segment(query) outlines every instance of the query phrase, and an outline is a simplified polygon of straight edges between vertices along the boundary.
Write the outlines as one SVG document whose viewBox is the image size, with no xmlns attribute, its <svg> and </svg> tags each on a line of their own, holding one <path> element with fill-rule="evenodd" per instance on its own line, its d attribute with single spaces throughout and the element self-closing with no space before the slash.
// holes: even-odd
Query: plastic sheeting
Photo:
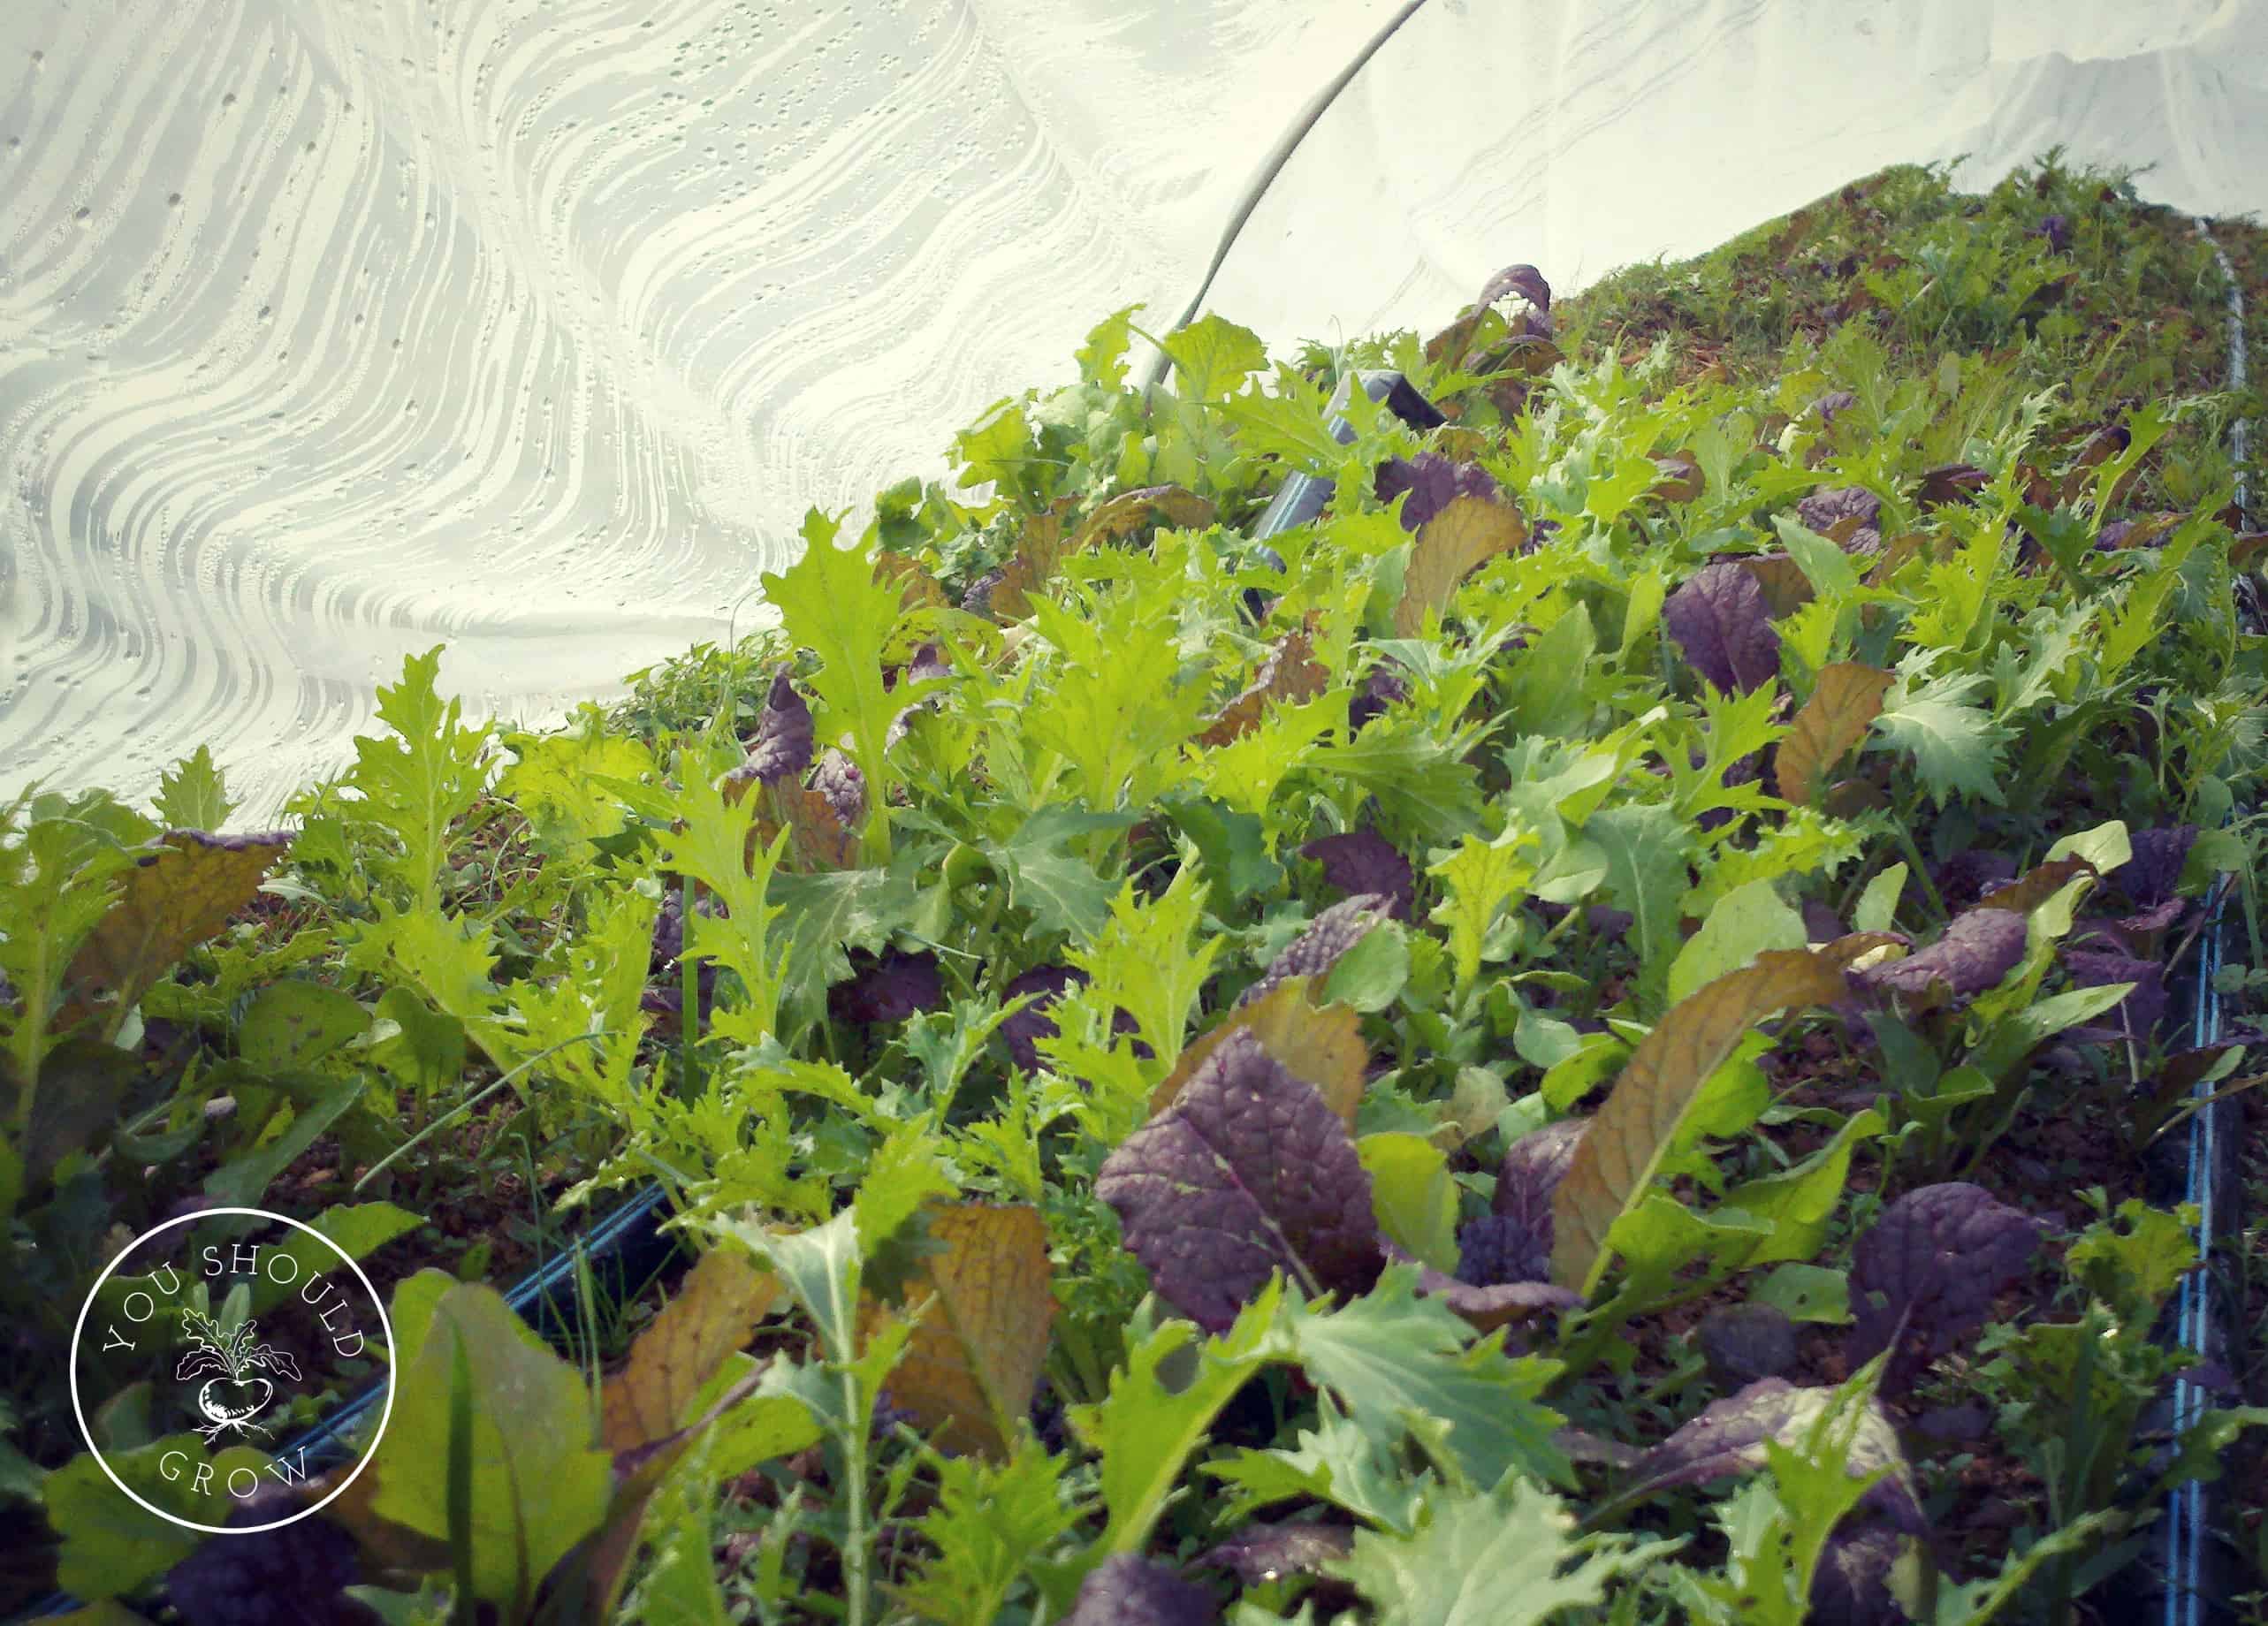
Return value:
<svg viewBox="0 0 2268 1626">
<path fill-rule="evenodd" d="M 443 679 L 475 711 L 548 721 L 644 664 L 763 621 L 759 573 L 783 566 L 805 507 L 856 508 L 895 477 L 940 472 L 949 437 L 998 396 L 1071 376 L 1070 351 L 1100 315 L 1137 300 L 1166 322 L 1189 300 L 1261 163 L 1314 96 L 1402 7 L 1387 0 L 884 0 L 806 7 L 719 0 L 8 0 L 0 26 L 0 796 L 34 781 L 146 796 L 170 760 L 208 742 L 256 823 L 295 785 L 342 764 L 404 656 L 445 642 Z M 1980 187 L 2059 141 L 2073 160 L 2156 164 L 2142 194 L 2195 213 L 2241 214 L 2268 206 L 2268 1 L 1717 0 L 1694 4 L 1428 0 L 1336 99 L 1251 213 L 1206 300 L 1275 343 L 1443 323 L 1503 263 L 1534 262 L 1565 293 L 1630 260 L 1690 255 L 1885 163 L 1973 155 L 1959 180 Z"/>
</svg>

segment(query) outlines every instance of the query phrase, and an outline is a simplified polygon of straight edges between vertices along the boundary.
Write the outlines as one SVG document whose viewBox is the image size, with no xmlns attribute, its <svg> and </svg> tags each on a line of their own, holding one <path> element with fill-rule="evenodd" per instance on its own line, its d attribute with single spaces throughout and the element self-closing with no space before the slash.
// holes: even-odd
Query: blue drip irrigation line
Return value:
<svg viewBox="0 0 2268 1626">
<path fill-rule="evenodd" d="M 2211 1335 L 2211 1284 L 2203 1265 L 2215 1235 L 2219 1112 L 2211 1105 L 2200 1106 L 2189 1118 L 2184 1199 L 2200 1211 L 2196 1237 L 2201 1265 L 2181 1281 L 2176 1309 L 2176 1336 L 2180 1347 L 2203 1359 Z M 2200 1575 L 2209 1535 L 2203 1483 L 2191 1479 L 2171 1491 L 2166 1527 L 2164 1626 L 2203 1626 L 2206 1605 Z M 2213 889 L 2206 923 L 2200 936 L 2192 1045 L 2199 1049 L 2219 1042 L 2223 1032 L 2223 1005 L 2213 983 L 2223 964 L 2224 915 L 2230 888 L 2225 879 Z M 2240 392 L 2247 387 L 2248 366 L 2241 285 L 2204 217 L 2195 222 L 2228 284 L 2226 325 L 2230 349 L 2229 389 Z M 2202 1387 L 2177 1376 L 2172 1403 L 2176 1440 L 2201 1419 L 2207 1402 Z M 2230 438 L 2235 469 L 2235 505 L 2241 515 L 2248 510 L 2248 422 L 2240 416 L 2232 426 Z M 2208 1077 L 2196 1084 L 2194 1099 L 2209 1098 L 2215 1086 Z"/>
</svg>

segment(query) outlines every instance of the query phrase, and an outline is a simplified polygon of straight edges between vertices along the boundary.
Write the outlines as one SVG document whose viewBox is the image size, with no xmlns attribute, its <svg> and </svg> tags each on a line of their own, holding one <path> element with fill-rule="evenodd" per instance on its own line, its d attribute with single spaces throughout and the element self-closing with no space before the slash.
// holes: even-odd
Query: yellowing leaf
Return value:
<svg viewBox="0 0 2268 1626">
<path fill-rule="evenodd" d="M 943 586 L 924 564 L 912 557 L 878 548 L 873 563 L 877 581 L 895 581 L 902 595 L 902 610 L 909 611 L 925 606 L 942 606 L 948 602 Z"/>
<path fill-rule="evenodd" d="M 1312 658 L 1311 635 L 1318 615 L 1311 610 L 1303 627 L 1288 634 L 1273 647 L 1246 688 L 1229 703 L 1198 740 L 1208 748 L 1224 746 L 1249 732 L 1260 720 L 1264 709 L 1270 701 L 1290 702 L 1310 699 L 1320 694 L 1329 681 L 1329 671 Z"/>
<path fill-rule="evenodd" d="M 1064 539 L 1062 517 L 1075 499 L 1060 498 L 1046 513 L 1027 518 L 1016 553 L 1003 565 L 1001 578 L 992 589 L 986 604 L 993 620 L 1003 624 L 1021 619 L 1031 612 L 1028 595 L 1052 578 L 1062 557 L 1075 548 Z"/>
<path fill-rule="evenodd" d="M 1846 753 L 1862 741 L 1894 678 L 1891 672 L 1859 663 L 1836 663 L 1821 668 L 1813 695 L 1794 718 L 1789 732 L 1777 747 L 1775 769 L 1777 791 L 1781 799 L 1800 805 L 1812 804 L 1827 773 Z"/>
<path fill-rule="evenodd" d="M 1336 1003 L 1319 1009 L 1307 1003 L 1310 977 L 1287 977 L 1260 999 L 1239 1007 L 1183 1049 L 1175 1068 L 1153 1092 L 1149 1106 L 1153 1118 L 1170 1106 L 1193 1073 L 1229 1033 L 1241 1030 L 1251 1032 L 1270 1056 L 1291 1074 L 1315 1087 L 1341 1121 L 1351 1129 L 1370 1058 L 1360 1035 L 1360 1016 L 1352 1007 Z"/>
<path fill-rule="evenodd" d="M 781 813 L 793 834 L 789 850 L 793 859 L 787 868 L 806 873 L 846 870 L 856 867 L 859 853 L 859 833 L 845 825 L 826 795 L 816 790 L 791 784 L 765 786 L 772 805 Z M 780 834 L 782 824 L 760 814 L 748 838 L 751 863 L 757 847 L 768 849 Z"/>
<path fill-rule="evenodd" d="M 119 1013 L 134 1004 L 192 946 L 217 934 L 255 895 L 267 871 L 281 858 L 292 840 L 289 832 L 225 837 L 195 831 L 171 831 L 163 837 L 164 847 L 138 861 L 114 901 L 74 956 L 66 980 L 79 1002 L 107 992 Z M 83 1002 L 58 1027 L 86 1013 Z"/>
<path fill-rule="evenodd" d="M 1712 981 L 1671 1008 L 1638 1045 L 1585 1134 L 1566 1174 L 1553 1193 L 1554 1239 L 1552 1280 L 1590 1295 L 1610 1257 L 1603 1242 L 1622 1212 L 1642 1197 L 1701 1088 L 1753 1026 L 1785 1008 L 1830 1003 L 1846 996 L 1844 969 L 1853 957 L 1887 939 L 1859 935 L 1823 949 L 1765 952 L 1750 966 Z"/>
<path fill-rule="evenodd" d="M 1213 523 L 1215 514 L 1214 504 L 1176 485 L 1157 485 L 1123 491 L 1100 504 L 1077 528 L 1069 551 L 1123 539 L 1155 518 L 1179 529 L 1199 529 Z"/>
<path fill-rule="evenodd" d="M 724 1362 L 745 1345 L 753 1326 L 768 1311 L 780 1290 L 777 1277 L 757 1271 L 741 1250 L 719 1248 L 706 1252 L 667 1304 L 633 1344 L 626 1367 L 602 1385 L 602 1444 L 618 1453 L 664 1439 L 682 1426 L 687 1410 Z"/>
<path fill-rule="evenodd" d="M 1404 596 L 1393 612 L 1397 635 L 1413 638 L 1421 631 L 1426 610 L 1446 611 L 1462 579 L 1494 555 L 1518 549 L 1527 540 L 1527 526 L 1518 509 L 1509 504 L 1475 496 L 1454 498 L 1419 529 L 1405 573 Z"/>
<path fill-rule="evenodd" d="M 940 1447 L 1005 1460 L 1012 1451 L 1018 1422 L 1030 1409 L 1046 1349 L 1054 1308 L 1045 1222 L 1036 1207 L 969 1203 L 931 1208 L 927 1237 L 942 1250 L 925 1256 L 907 1285 L 901 1304 L 909 1308 L 930 1297 L 888 1384 L 892 1402 L 913 1414 Z M 887 1315 L 870 1305 L 864 1320 L 878 1322 Z"/>
</svg>

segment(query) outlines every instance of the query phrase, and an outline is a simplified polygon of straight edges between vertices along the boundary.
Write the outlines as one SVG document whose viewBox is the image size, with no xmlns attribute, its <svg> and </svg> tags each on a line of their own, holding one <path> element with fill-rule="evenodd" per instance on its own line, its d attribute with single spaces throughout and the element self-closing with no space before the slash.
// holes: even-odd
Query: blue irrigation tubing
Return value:
<svg viewBox="0 0 2268 1626">
<path fill-rule="evenodd" d="M 2181 1282 L 2175 1309 L 2174 1336 L 2181 1348 L 2204 1361 L 2220 1334 L 2213 1316 L 2213 1284 L 2207 1265 L 2220 1225 L 2228 1223 L 2230 1196 L 2222 1191 L 2223 1106 L 2217 1103 L 2199 1107 L 2189 1118 L 2183 1198 L 2200 1212 L 2195 1235 L 2201 1262 Z M 2210 1597 L 2203 1576 L 2213 1523 L 2204 1484 L 2192 1479 L 2170 1491 L 2165 1523 L 2163 1626 L 2203 1626 L 2227 1613 L 2227 1601 Z M 2191 1041 L 2197 1049 L 2222 1042 L 2224 1006 L 2214 982 L 2225 961 L 2226 908 L 2232 887 L 2224 881 L 2212 888 L 2206 923 L 2199 936 Z M 2240 282 L 2205 218 L 2195 222 L 2227 284 L 2228 388 L 2240 393 L 2249 386 L 2244 308 Z M 2208 1404 L 2203 1387 L 2182 1376 L 2174 1384 L 2172 1423 L 2177 1439 L 2200 1420 Z M 2235 471 L 2235 505 L 2241 518 L 2248 510 L 2248 422 L 2240 415 L 2231 427 L 2230 440 Z M 2198 1099 L 2209 1098 L 2216 1086 L 2209 1078 L 2196 1086 Z"/>
<path fill-rule="evenodd" d="M 566 1326 L 561 1299 L 573 1300 L 578 1260 L 589 1261 L 595 1273 L 611 1260 L 632 1260 L 624 1274 L 642 1280 L 651 1273 L 678 1244 L 658 1228 L 669 1200 L 665 1188 L 654 1183 L 618 1205 L 565 1250 L 544 1261 L 505 1294 L 506 1305 L 540 1332 Z M 383 1396 L 384 1376 L 373 1379 L 323 1419 L 278 1449 L 278 1459 L 304 1456 L 310 1466 L 327 1467 L 346 1457 L 347 1438 Z M 81 1607 L 78 1599 L 60 1592 L 49 1594 L 11 1618 L 23 1622 L 63 1615 Z"/>
</svg>

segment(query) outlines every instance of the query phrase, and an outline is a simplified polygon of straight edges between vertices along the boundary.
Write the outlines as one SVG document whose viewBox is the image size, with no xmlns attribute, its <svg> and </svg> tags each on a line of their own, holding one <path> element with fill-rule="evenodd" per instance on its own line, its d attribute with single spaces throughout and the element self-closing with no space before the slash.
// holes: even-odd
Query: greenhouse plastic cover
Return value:
<svg viewBox="0 0 2268 1626">
<path fill-rule="evenodd" d="M 786 565 L 807 506 L 865 513 L 873 491 L 906 474 L 942 475 L 949 438 L 1000 396 L 1071 379 L 1073 349 L 1100 316 L 1138 300 L 1162 324 L 1190 301 L 1255 179 L 1331 82 L 1410 9 L 1384 0 L 912 0 L 790 6 L 718 0 L 4 0 L 0 19 L 0 797 L 34 782 L 146 797 L 170 760 L 208 742 L 256 823 L 298 784 L 343 764 L 405 657 L 445 642 L 443 680 L 474 712 L 547 723 L 642 665 L 764 622 L 759 574 Z M 2259 0 L 1705 0 L 1696 4 L 1429 0 L 1395 27 L 1260 194 L 1205 301 L 1277 346 L 1445 323 L 1501 266 L 1532 262 L 1564 293 L 1631 260 L 1688 256 L 1885 164 L 1972 156 L 1954 179 L 1976 189 L 2060 141 L 2069 162 L 2155 165 L 2137 190 L 2192 213 L 2248 214 L 2268 205 L 2268 4 Z"/>
</svg>

